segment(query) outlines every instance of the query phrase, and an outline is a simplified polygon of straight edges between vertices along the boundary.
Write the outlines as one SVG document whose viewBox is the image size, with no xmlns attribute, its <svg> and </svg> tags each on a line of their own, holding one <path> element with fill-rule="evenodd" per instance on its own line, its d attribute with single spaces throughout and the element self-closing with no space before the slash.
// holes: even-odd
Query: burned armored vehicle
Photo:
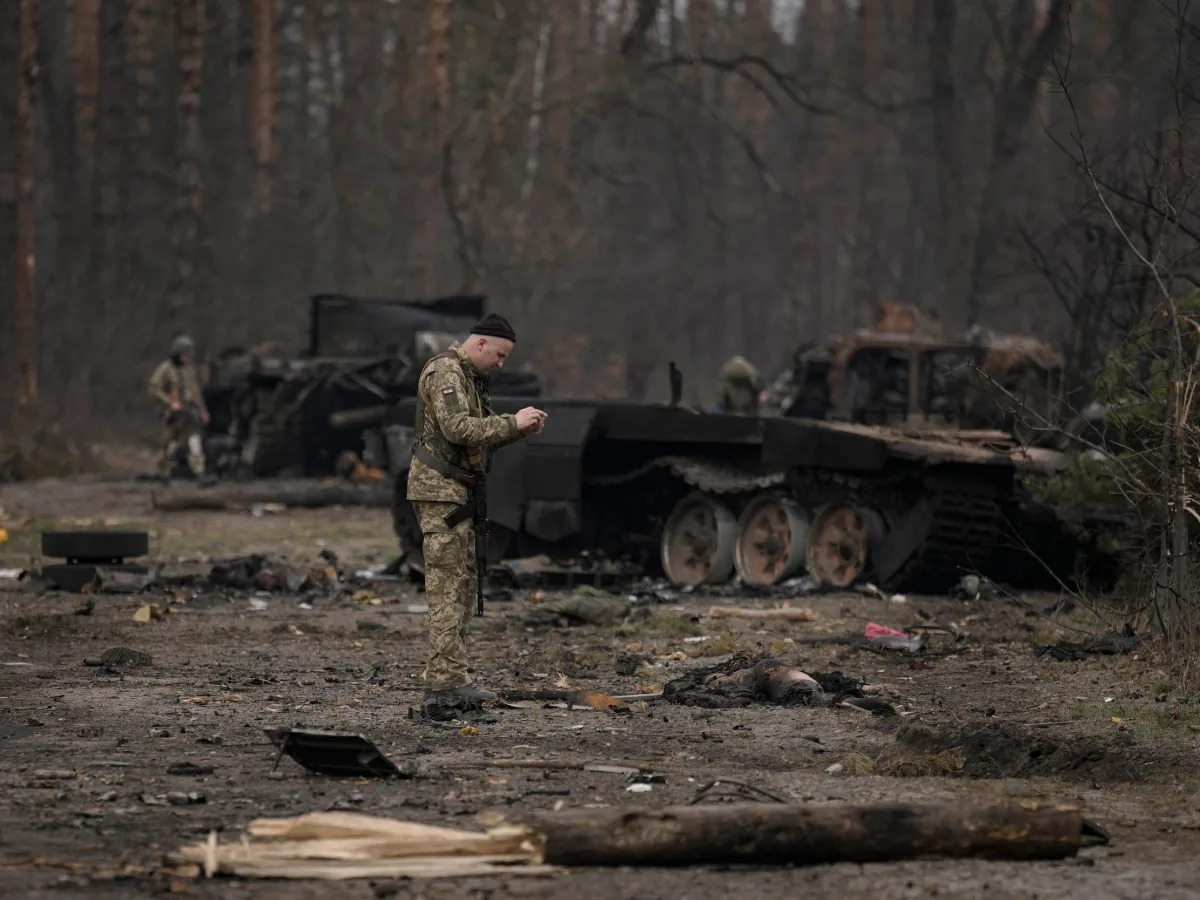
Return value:
<svg viewBox="0 0 1200 900">
<path fill-rule="evenodd" d="M 414 395 L 422 363 L 468 332 L 471 325 L 486 313 L 483 295 L 457 295 L 428 300 L 388 300 L 325 294 L 310 298 L 308 347 L 290 356 L 270 347 L 225 349 L 210 365 L 205 394 L 211 418 L 204 441 L 212 470 L 224 476 L 325 475 L 334 473 L 348 456 L 382 470 L 387 462 L 377 410 Z M 532 374 L 501 372 L 493 390 L 515 396 L 538 396 L 541 382 Z"/>
<path fill-rule="evenodd" d="M 1048 447 L 1056 442 L 1063 384 L 1063 358 L 1059 351 L 1034 337 L 1000 334 L 976 327 L 960 338 L 943 337 L 940 327 L 921 318 L 917 310 L 902 304 L 885 304 L 875 327 L 799 348 L 788 366 L 767 391 L 762 414 L 863 423 L 1000 430 L 1017 435 L 1024 442 Z M 922 393 L 932 397 L 928 407 L 918 408 L 914 400 Z M 914 355 L 926 361 L 918 371 L 910 368 Z"/>
<path fill-rule="evenodd" d="M 649 571 L 659 570 L 677 584 L 720 584 L 737 576 L 747 585 L 770 586 L 805 571 L 820 585 L 843 588 L 867 577 L 890 589 L 944 591 L 968 572 L 1026 587 L 1072 578 L 1082 548 L 1065 534 L 1055 517 L 1026 498 L 1022 478 L 1049 474 L 1065 464 L 1067 457 L 1053 450 L 1024 447 L 1002 431 L 961 428 L 944 400 L 932 367 L 945 363 L 946 346 L 932 342 L 905 352 L 908 382 L 893 381 L 893 395 L 867 396 L 867 406 L 851 409 L 860 421 L 700 413 L 677 406 L 608 402 L 538 401 L 550 413 L 546 431 L 498 451 L 488 491 L 492 560 L 545 554 L 555 559 L 578 558 L 627 560 Z M 394 461 L 396 531 L 411 563 L 420 568 L 420 535 L 404 491 L 413 402 L 396 406 L 388 429 Z M 905 424 L 869 424 L 861 419 L 895 413 Z M 515 412 L 523 402 L 498 398 L 497 412 Z M 954 426 L 916 429 L 915 421 Z"/>
</svg>

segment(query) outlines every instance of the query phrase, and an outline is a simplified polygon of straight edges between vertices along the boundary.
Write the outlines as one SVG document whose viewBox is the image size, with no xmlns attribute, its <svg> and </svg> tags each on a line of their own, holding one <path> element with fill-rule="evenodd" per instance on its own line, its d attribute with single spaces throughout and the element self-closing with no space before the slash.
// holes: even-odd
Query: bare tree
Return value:
<svg viewBox="0 0 1200 900">
<path fill-rule="evenodd" d="M 184 330 L 196 309 L 196 287 L 200 232 L 204 202 L 204 182 L 200 107 L 202 100 L 202 80 L 204 60 L 205 8 L 204 0 L 181 0 L 178 9 L 178 30 L 180 87 L 177 101 L 180 131 L 178 150 L 178 166 L 180 190 L 174 238 L 175 269 L 170 300 L 171 326 L 176 331 Z"/>
<path fill-rule="evenodd" d="M 19 438 L 25 436 L 33 423 L 38 399 L 38 332 L 36 287 L 37 185 L 38 41 L 38 6 L 36 0 L 20 0 L 20 76 L 18 97 L 16 142 L 18 147 L 16 170 L 17 213 L 16 272 L 12 340 L 15 362 L 15 398 L 14 431 Z"/>
</svg>

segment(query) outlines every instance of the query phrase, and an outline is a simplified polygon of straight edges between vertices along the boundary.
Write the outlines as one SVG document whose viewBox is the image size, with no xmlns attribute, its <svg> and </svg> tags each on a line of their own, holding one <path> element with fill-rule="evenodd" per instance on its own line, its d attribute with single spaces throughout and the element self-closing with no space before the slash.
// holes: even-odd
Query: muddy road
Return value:
<svg viewBox="0 0 1200 900">
<path fill-rule="evenodd" d="M 1200 849 L 1200 705 L 1173 685 L 1151 647 L 1126 656 L 1059 662 L 1034 656 L 1033 643 L 1080 636 L 1074 629 L 1094 625 L 1081 614 L 1046 616 L 1052 596 L 960 602 L 932 597 L 876 598 L 845 594 L 790 599 L 817 614 L 806 624 L 709 617 L 711 604 L 769 606 L 781 598 L 679 595 L 637 620 L 608 626 L 530 627 L 523 620 L 531 604 L 556 597 L 520 590 L 473 623 L 469 647 L 480 684 L 513 688 L 594 688 L 614 695 L 652 692 L 677 675 L 740 651 L 765 651 L 813 673 L 835 670 L 887 688 L 902 716 L 878 717 L 843 708 L 693 708 L 651 701 L 623 717 L 589 709 L 492 709 L 470 727 L 415 721 L 425 647 L 423 593 L 403 582 L 354 583 L 291 594 L 194 586 L 137 595 L 97 595 L 87 615 L 77 594 L 29 592 L 8 578 L 0 586 L 0 892 L 12 897 L 303 897 L 472 896 L 698 898 L 733 893 L 752 896 L 1192 897 Z M 175 879 L 161 870 L 165 855 L 216 830 L 227 840 L 253 819 L 341 808 L 469 829 L 496 817 L 557 808 L 657 806 L 689 802 L 701 787 L 719 777 L 738 779 L 799 803 L 1044 801 L 1080 803 L 1112 842 L 1061 862 L 918 861 L 795 868 L 580 869 L 541 878 L 502 876 L 434 881 L 352 880 L 333 887 L 327 882 Z M 151 531 L 151 555 L 167 574 L 206 573 L 214 559 L 259 553 L 317 567 L 322 549 L 335 552 L 343 576 L 388 561 L 395 551 L 386 510 L 287 510 L 255 516 L 244 512 L 154 513 L 145 484 L 81 479 L 0 488 L 0 518 L 10 531 L 0 550 L 0 570 L 35 563 L 40 529 L 123 525 Z M 262 729 L 290 725 L 363 732 L 395 761 L 416 764 L 417 778 L 392 782 L 312 776 L 285 757 L 271 776 L 275 754 Z M 804 643 L 813 637 L 860 635 L 871 620 L 901 629 L 922 621 L 953 624 L 965 637 L 950 653 L 918 659 L 845 645 Z M 649 765 L 666 778 L 648 792 L 630 793 L 625 776 L 557 767 L 587 761 Z M 116 645 L 152 653 L 152 665 L 115 674 L 80 662 Z M 167 768 L 185 762 L 213 769 L 209 775 L 171 775 Z M 141 625 L 133 616 L 144 603 L 156 603 L 165 614 Z M 618 653 L 642 659 L 632 675 L 616 674 Z M 518 769 L 503 763 L 513 758 L 542 762 Z"/>
</svg>

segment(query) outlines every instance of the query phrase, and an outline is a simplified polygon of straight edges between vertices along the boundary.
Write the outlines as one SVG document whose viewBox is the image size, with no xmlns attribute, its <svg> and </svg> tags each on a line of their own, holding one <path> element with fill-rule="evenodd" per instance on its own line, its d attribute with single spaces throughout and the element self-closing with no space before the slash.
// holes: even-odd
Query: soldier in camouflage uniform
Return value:
<svg viewBox="0 0 1200 900">
<path fill-rule="evenodd" d="M 202 441 L 202 429 L 210 419 L 200 387 L 198 375 L 193 365 L 194 341 L 184 334 L 174 340 L 170 357 L 159 364 L 149 379 L 149 393 L 161 405 L 164 428 L 164 445 L 159 467 L 161 476 L 165 479 L 169 478 L 174 465 L 174 457 L 181 444 L 186 445 L 189 468 L 197 479 L 206 482 L 211 480 L 205 475 L 205 460 Z"/>
<path fill-rule="evenodd" d="M 502 367 L 515 342 L 515 333 L 504 318 L 491 313 L 475 325 L 466 342 L 455 344 L 426 363 L 419 378 L 412 460 L 406 490 L 422 531 L 426 589 L 429 608 L 430 654 L 423 676 L 430 696 L 451 695 L 479 700 L 495 698 L 495 693 L 474 687 L 469 679 L 464 639 L 476 593 L 476 579 L 484 575 L 476 568 L 474 520 L 469 516 L 450 526 L 445 518 L 471 501 L 470 491 L 486 473 L 493 449 L 541 430 L 547 414 L 530 406 L 514 414 L 498 415 L 491 413 L 485 376 Z"/>
<path fill-rule="evenodd" d="M 761 388 L 759 384 L 757 371 L 751 363 L 739 354 L 730 358 L 722 368 L 716 411 L 729 414 L 754 415 L 758 414 Z"/>
</svg>

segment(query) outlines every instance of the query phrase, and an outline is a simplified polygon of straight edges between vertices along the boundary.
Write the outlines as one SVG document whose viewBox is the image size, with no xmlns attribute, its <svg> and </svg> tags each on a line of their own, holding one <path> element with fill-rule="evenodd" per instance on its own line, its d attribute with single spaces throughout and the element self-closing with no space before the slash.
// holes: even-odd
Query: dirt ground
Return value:
<svg viewBox="0 0 1200 900">
<path fill-rule="evenodd" d="M 1055 598 L 1039 596 L 969 602 L 910 596 L 901 601 L 850 594 L 794 598 L 817 613 L 813 623 L 771 623 L 707 616 L 711 604 L 778 604 L 778 598 L 681 595 L 643 620 L 618 626 L 528 629 L 522 622 L 531 592 L 494 604 L 472 627 L 470 646 L 478 682 L 497 687 L 548 688 L 559 682 L 623 695 L 654 690 L 679 673 L 737 650 L 766 650 L 813 673 L 834 669 L 891 687 L 902 717 L 875 717 L 849 709 L 754 707 L 710 711 L 653 701 L 622 717 L 591 710 L 493 709 L 472 729 L 415 722 L 426 638 L 424 616 L 407 610 L 425 599 L 414 585 L 391 582 L 297 595 L 272 593 L 254 610 L 250 591 L 180 590 L 168 595 L 97 595 L 90 615 L 78 615 L 79 594 L 27 592 L 9 578 L 0 585 L 0 892 L 13 897 L 326 897 L 329 883 L 234 879 L 176 881 L 161 871 L 165 855 L 217 829 L 227 840 L 255 818 L 343 808 L 462 828 L 476 827 L 483 812 L 518 818 L 532 810 L 686 804 L 707 781 L 728 776 L 803 803 L 1054 801 L 1080 803 L 1112 843 L 1058 862 L 925 861 L 797 867 L 575 870 L 540 878 L 496 877 L 432 881 L 354 880 L 335 887 L 343 898 L 468 896 L 698 898 L 737 892 L 754 896 L 1192 897 L 1200 842 L 1200 703 L 1180 693 L 1149 652 L 1069 663 L 1034 657 L 1032 643 L 1076 637 L 1081 615 L 1053 618 L 1042 612 Z M 205 573 L 213 559 L 260 552 L 314 566 L 322 549 L 335 551 L 344 575 L 389 560 L 395 547 L 386 510 L 160 513 L 151 510 L 145 483 L 92 478 L 0 487 L 1 569 L 37 565 L 38 532 L 50 527 L 137 526 L 151 532 L 151 555 L 167 574 Z M 369 736 L 395 761 L 416 761 L 418 777 L 390 782 L 311 776 L 286 757 L 270 778 L 274 752 L 261 729 L 284 725 L 353 730 Z M 847 646 L 804 644 L 815 635 L 861 635 L 868 620 L 903 628 L 923 618 L 956 625 L 967 637 L 954 653 L 919 660 Z M 514 759 L 649 763 L 667 779 L 647 793 L 630 793 L 624 776 L 553 768 L 510 768 L 496 761 Z M 151 652 L 153 665 L 114 675 L 80 662 L 112 645 Z M 952 748 L 945 774 L 907 774 L 933 757 L 896 737 L 916 730 Z M 632 676 L 617 676 L 613 656 L 622 650 L 643 654 L 649 661 Z M 209 776 L 167 775 L 167 766 L 183 761 L 215 767 Z M 138 625 L 133 614 L 146 601 L 169 610 L 161 619 Z M 201 792 L 204 803 L 155 805 L 168 792 Z M 43 777 L 45 769 L 68 770 L 69 777 Z"/>
</svg>

